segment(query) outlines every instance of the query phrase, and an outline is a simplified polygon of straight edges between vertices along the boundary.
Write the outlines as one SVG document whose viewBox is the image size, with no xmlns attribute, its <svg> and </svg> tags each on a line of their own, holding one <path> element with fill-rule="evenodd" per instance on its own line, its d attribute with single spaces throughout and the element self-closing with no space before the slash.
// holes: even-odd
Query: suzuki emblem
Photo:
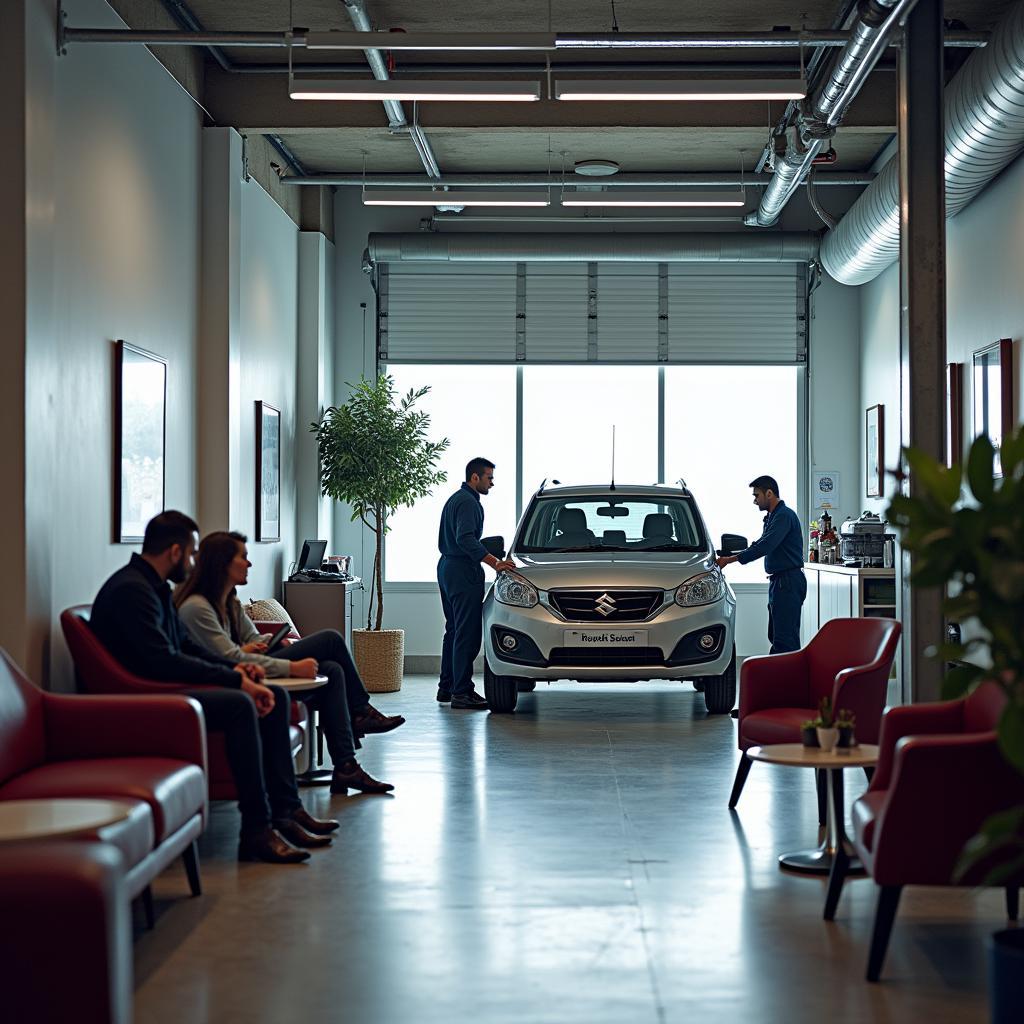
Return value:
<svg viewBox="0 0 1024 1024">
<path fill-rule="evenodd" d="M 595 608 L 602 616 L 607 617 L 616 611 L 616 600 L 607 593 L 605 593 L 595 600 Z"/>
</svg>

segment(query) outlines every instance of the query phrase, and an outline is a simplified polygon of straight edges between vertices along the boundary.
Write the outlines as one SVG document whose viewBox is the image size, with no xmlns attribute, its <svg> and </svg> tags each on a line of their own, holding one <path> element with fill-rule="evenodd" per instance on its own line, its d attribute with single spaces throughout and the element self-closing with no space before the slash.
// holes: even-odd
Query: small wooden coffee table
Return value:
<svg viewBox="0 0 1024 1024">
<path fill-rule="evenodd" d="M 129 816 L 132 810 L 132 804 L 119 801 L 100 799 L 56 798 L 50 799 L 0 800 L 0 842 L 40 839 L 86 833 L 112 824 Z"/>
<path fill-rule="evenodd" d="M 745 755 L 753 760 L 773 764 L 820 769 L 825 770 L 828 776 L 826 829 L 824 839 L 818 848 L 785 854 L 779 857 L 780 866 L 796 872 L 817 875 L 826 875 L 830 873 L 836 850 L 842 847 L 850 858 L 850 866 L 846 874 L 863 873 L 863 867 L 853 853 L 853 848 L 845 832 L 843 769 L 852 767 L 871 768 L 878 762 L 878 746 L 865 744 L 849 748 L 838 748 L 827 754 L 819 748 L 809 748 L 799 744 L 775 744 L 749 748 Z"/>
</svg>

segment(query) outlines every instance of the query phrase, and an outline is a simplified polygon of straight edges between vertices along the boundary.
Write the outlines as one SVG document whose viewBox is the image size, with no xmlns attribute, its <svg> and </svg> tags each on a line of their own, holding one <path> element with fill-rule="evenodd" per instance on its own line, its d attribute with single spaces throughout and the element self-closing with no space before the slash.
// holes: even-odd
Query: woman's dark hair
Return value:
<svg viewBox="0 0 1024 1024">
<path fill-rule="evenodd" d="M 247 537 L 237 532 L 218 531 L 207 535 L 200 543 L 194 569 L 186 581 L 174 589 L 175 606 L 180 606 L 188 597 L 197 594 L 205 598 L 215 610 L 222 625 L 234 632 L 238 629 L 228 608 L 234 595 L 233 587 L 224 603 L 224 592 L 229 566 L 238 553 L 240 545 L 247 543 Z"/>
</svg>

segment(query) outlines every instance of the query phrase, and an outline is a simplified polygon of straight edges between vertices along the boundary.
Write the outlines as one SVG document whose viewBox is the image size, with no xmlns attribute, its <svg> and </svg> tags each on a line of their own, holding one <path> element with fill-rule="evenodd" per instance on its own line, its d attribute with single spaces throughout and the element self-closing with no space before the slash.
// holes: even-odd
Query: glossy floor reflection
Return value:
<svg viewBox="0 0 1024 1024">
<path fill-rule="evenodd" d="M 856 1021 L 980 1021 L 985 1015 L 984 938 L 1003 923 L 1000 893 L 908 889 L 895 929 L 882 985 L 862 981 L 874 905 L 873 882 L 849 882 L 834 924 L 821 921 L 824 881 L 780 873 L 776 855 L 817 842 L 812 778 L 801 769 L 755 765 L 735 816 L 725 809 L 737 757 L 732 719 L 705 716 L 702 698 L 687 685 L 583 686 L 557 684 L 522 697 L 515 717 L 452 711 L 435 703 L 432 679 L 410 678 L 400 693 L 375 696 L 381 710 L 406 714 L 410 722 L 394 734 L 365 740 L 361 757 L 369 772 L 397 784 L 395 796 L 333 798 L 323 789 L 303 791 L 311 811 L 340 816 L 343 827 L 332 849 L 316 852 L 307 866 L 279 867 L 233 862 L 237 814 L 229 805 L 216 804 L 201 847 L 206 895 L 190 901 L 181 869 L 171 869 L 155 884 L 160 922 L 136 940 L 136 1019 L 143 1024 L 254 1022 L 581 1022 Z M 847 790 L 851 801 L 865 788 L 862 774 L 849 772 Z"/>
</svg>

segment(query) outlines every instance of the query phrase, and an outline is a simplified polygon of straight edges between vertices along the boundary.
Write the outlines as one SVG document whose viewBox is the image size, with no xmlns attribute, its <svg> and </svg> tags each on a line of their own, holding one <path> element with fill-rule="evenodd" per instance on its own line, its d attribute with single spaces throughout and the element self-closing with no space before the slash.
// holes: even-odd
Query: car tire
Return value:
<svg viewBox="0 0 1024 1024">
<path fill-rule="evenodd" d="M 515 711 L 518 695 L 517 681 L 514 677 L 497 675 L 493 673 L 485 661 L 484 674 L 484 684 L 485 696 L 492 713 L 511 713 Z"/>
<path fill-rule="evenodd" d="M 533 692 L 536 688 L 536 680 L 525 680 L 521 679 L 517 681 L 517 689 L 519 693 L 524 693 Z"/>
<path fill-rule="evenodd" d="M 706 709 L 709 714 L 728 714 L 735 705 L 737 685 L 736 670 L 736 656 L 734 647 L 731 661 L 725 673 L 717 676 L 705 677 L 703 690 Z"/>
</svg>

